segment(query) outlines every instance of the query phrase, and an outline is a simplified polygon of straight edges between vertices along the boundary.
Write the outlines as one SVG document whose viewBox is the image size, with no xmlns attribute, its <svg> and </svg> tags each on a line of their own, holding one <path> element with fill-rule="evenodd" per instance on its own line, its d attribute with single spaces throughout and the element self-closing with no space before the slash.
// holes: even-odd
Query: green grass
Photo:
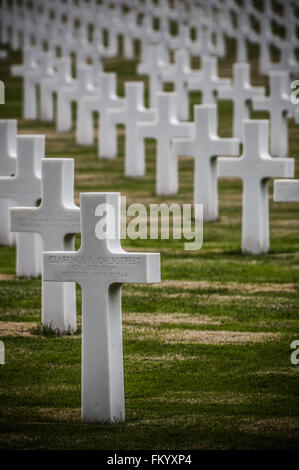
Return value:
<svg viewBox="0 0 299 470">
<path fill-rule="evenodd" d="M 299 244 L 298 204 L 272 202 L 273 188 L 270 184 L 271 251 L 267 256 L 243 256 L 240 249 L 241 233 L 242 186 L 239 180 L 228 179 L 219 181 L 219 221 L 204 224 L 204 246 L 199 252 L 184 251 L 182 240 L 123 240 L 123 246 L 128 250 L 159 251 L 162 255 L 162 286 L 127 285 L 123 287 L 123 311 L 126 423 L 110 425 L 84 425 L 80 423 L 81 325 L 81 290 L 77 288 L 77 301 L 79 332 L 74 335 L 58 336 L 51 328 L 41 329 L 41 279 L 19 279 L 15 277 L 15 248 L 0 246 L 0 337 L 4 340 L 6 351 L 6 364 L 0 367 L 0 448 L 9 449 L 299 449 L 299 412 L 298 397 L 299 367 L 290 363 L 290 341 L 299 338 L 298 310 Z M 81 191 L 118 191 L 127 196 L 127 203 L 192 202 L 193 186 L 193 162 L 189 159 L 180 160 L 180 189 L 177 197 L 161 198 L 155 197 L 155 142 L 147 140 L 146 177 L 137 179 L 123 177 L 123 160 L 124 138 L 120 128 L 118 144 L 118 158 L 114 160 L 97 159 L 97 145 L 82 147 L 76 146 L 74 133 L 56 134 L 54 124 L 22 120 L 22 81 L 9 75 L 9 66 L 22 60 L 18 53 L 10 53 L 9 59 L 1 61 L 1 79 L 6 83 L 6 105 L 0 107 L 1 118 L 18 118 L 19 132 L 46 133 L 46 157 L 75 158 L 75 187 L 77 204 Z M 118 92 L 122 94 L 125 81 L 136 80 L 136 61 L 125 61 L 120 57 L 105 62 L 105 70 L 118 72 Z M 219 136 L 230 137 L 232 126 L 232 104 L 224 101 L 219 104 Z M 289 128 L 290 155 L 299 161 L 299 130 L 291 120 Z M 233 41 L 228 41 L 228 56 L 220 61 L 219 72 L 222 77 L 230 75 L 235 49 Z M 266 84 L 265 79 L 257 74 L 256 48 L 251 47 L 250 52 L 253 83 L 257 85 Z M 200 102 L 200 94 L 192 93 L 190 111 L 192 117 L 192 105 Z M 252 117 L 265 118 L 265 113 L 252 113 Z M 76 247 L 81 242 L 77 236 Z"/>
</svg>

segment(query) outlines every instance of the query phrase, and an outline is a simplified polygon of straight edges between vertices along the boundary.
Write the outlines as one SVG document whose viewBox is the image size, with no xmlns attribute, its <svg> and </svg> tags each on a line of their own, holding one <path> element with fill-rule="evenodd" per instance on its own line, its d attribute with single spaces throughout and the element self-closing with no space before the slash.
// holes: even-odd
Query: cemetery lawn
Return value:
<svg viewBox="0 0 299 470">
<path fill-rule="evenodd" d="M 41 281 L 15 278 L 15 248 L 0 246 L 0 337 L 6 345 L 6 364 L 0 366 L 0 448 L 5 449 L 299 449 L 299 366 L 290 363 L 291 341 L 299 339 L 299 232 L 298 203 L 273 203 L 270 184 L 271 252 L 263 256 L 243 256 L 240 251 L 241 229 L 241 181 L 226 179 L 219 182 L 219 221 L 204 224 L 204 244 L 200 252 L 184 251 L 183 240 L 125 240 L 122 245 L 128 250 L 161 252 L 163 283 L 159 285 L 132 285 L 123 287 L 123 319 L 126 422 L 121 424 L 85 425 L 80 423 L 81 325 L 81 291 L 77 290 L 79 332 L 75 335 L 55 336 L 49 331 L 41 333 Z M 20 134 L 46 133 L 46 157 L 75 158 L 75 187 L 77 204 L 80 191 L 120 191 L 127 196 L 127 203 L 137 202 L 146 204 L 162 202 L 190 203 L 193 199 L 193 161 L 189 159 L 180 160 L 180 191 L 178 197 L 158 198 L 154 195 L 154 141 L 147 141 L 147 177 L 134 180 L 123 178 L 124 129 L 119 128 L 119 157 L 115 160 L 97 160 L 96 145 L 81 148 L 75 144 L 74 132 L 57 134 L 54 125 L 21 119 L 22 81 L 9 76 L 9 64 L 21 62 L 20 54 L 11 53 L 9 60 L 1 61 L 1 79 L 6 83 L 6 104 L 0 107 L 1 118 L 17 118 Z M 105 70 L 119 73 L 119 93 L 123 92 L 123 81 L 135 79 L 136 62 L 115 59 L 107 61 Z M 219 106 L 220 136 L 229 136 L 231 131 L 231 104 L 222 101 Z M 290 122 L 290 156 L 296 158 L 296 177 L 299 177 L 299 128 Z M 225 77 L 230 73 L 232 60 L 222 60 L 219 73 Z M 255 84 L 263 84 L 254 67 Z M 194 94 L 191 102 L 200 104 L 200 97 Z M 254 117 L 267 117 L 261 113 L 255 113 Z"/>
</svg>

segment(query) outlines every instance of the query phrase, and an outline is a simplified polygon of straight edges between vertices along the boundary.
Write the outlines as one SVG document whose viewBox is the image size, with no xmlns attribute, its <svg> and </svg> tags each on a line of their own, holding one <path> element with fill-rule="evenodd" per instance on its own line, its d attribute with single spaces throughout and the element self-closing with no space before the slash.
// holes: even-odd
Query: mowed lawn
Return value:
<svg viewBox="0 0 299 470">
<path fill-rule="evenodd" d="M 204 224 L 204 243 L 200 252 L 184 251 L 182 240 L 125 240 L 122 245 L 129 250 L 161 252 L 162 283 L 158 285 L 124 285 L 123 290 L 123 317 L 126 423 L 110 425 L 83 425 L 80 420 L 81 326 L 81 290 L 77 289 L 79 332 L 74 335 L 56 337 L 41 333 L 41 280 L 17 279 L 15 275 L 15 248 L 0 246 L 0 337 L 6 345 L 6 364 L 0 366 L 0 448 L 12 449 L 299 449 L 299 366 L 290 363 L 290 343 L 299 337 L 299 209 L 296 203 L 273 203 L 270 184 L 271 251 L 267 256 L 243 256 L 240 249 L 241 233 L 242 183 L 236 179 L 219 180 L 219 221 Z M 6 83 L 6 104 L 0 106 L 1 118 L 17 118 L 20 134 L 46 134 L 46 157 L 74 158 L 76 203 L 83 191 L 118 191 L 127 196 L 127 202 L 151 203 L 164 202 L 192 203 L 193 199 L 193 163 L 191 159 L 180 159 L 180 190 L 178 196 L 161 198 L 155 197 L 155 142 L 149 139 L 146 146 L 146 177 L 132 180 L 124 178 L 123 162 L 124 132 L 119 128 L 119 154 L 116 160 L 97 159 L 97 146 L 80 147 L 75 144 L 74 132 L 57 134 L 54 125 L 22 120 L 22 80 L 9 75 L 9 65 L 22 62 L 20 54 L 11 53 L 9 59 L 0 62 L 0 78 Z M 136 62 L 119 58 L 106 61 L 105 70 L 118 72 L 119 93 L 123 95 L 123 85 L 126 80 L 136 80 Z M 219 136 L 230 136 L 232 123 L 230 102 L 219 102 Z M 297 158 L 296 175 L 299 178 L 299 128 L 292 120 L 289 127 L 290 157 Z M 233 45 L 228 43 L 228 59 L 222 60 L 219 67 L 221 76 L 231 76 Z M 254 84 L 266 84 L 265 79 L 257 75 L 255 49 L 251 52 Z M 191 94 L 192 104 L 200 103 L 200 94 Z M 266 118 L 266 113 L 254 113 L 254 117 Z"/>
</svg>

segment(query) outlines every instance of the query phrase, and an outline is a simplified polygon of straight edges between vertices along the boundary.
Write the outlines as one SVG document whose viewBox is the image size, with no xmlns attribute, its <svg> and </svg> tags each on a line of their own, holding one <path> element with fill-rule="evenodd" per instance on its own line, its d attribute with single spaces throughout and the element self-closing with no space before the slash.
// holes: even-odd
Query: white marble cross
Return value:
<svg viewBox="0 0 299 470">
<path fill-rule="evenodd" d="M 233 101 L 233 135 L 238 138 L 242 138 L 241 132 L 242 128 L 242 120 L 250 118 L 249 111 L 248 102 L 257 96 L 264 96 L 265 92 L 264 87 L 253 87 L 250 83 L 250 65 L 247 63 L 235 63 L 233 67 L 233 85 L 226 87 L 220 88 L 218 92 L 218 99 L 230 100 Z"/>
<path fill-rule="evenodd" d="M 97 96 L 85 96 L 79 100 L 77 118 L 76 139 L 77 143 L 82 145 L 91 144 L 93 141 L 93 112 L 98 112 L 100 115 L 98 130 L 98 157 L 112 158 L 116 157 L 117 151 L 117 145 L 116 130 L 115 126 L 111 126 L 108 121 L 108 109 L 122 109 L 124 105 L 124 99 L 117 96 L 116 91 L 116 75 L 113 73 L 99 73 L 98 81 L 99 89 Z"/>
<path fill-rule="evenodd" d="M 188 51 L 185 49 L 179 49 L 175 51 L 175 63 L 165 66 L 161 71 L 162 82 L 170 82 L 174 84 L 175 90 L 178 95 L 178 118 L 181 120 L 189 120 L 189 97 L 187 83 L 187 78 L 193 77 L 198 79 L 200 72 L 191 69 L 190 64 L 190 57 Z"/>
<path fill-rule="evenodd" d="M 41 196 L 41 204 L 37 207 L 19 207 L 11 209 L 11 221 L 12 229 L 16 232 L 29 232 L 38 233 L 42 239 L 43 251 L 65 251 L 74 249 L 74 235 L 80 232 L 80 209 L 73 203 L 74 159 L 51 159 L 42 159 L 41 172 L 42 177 Z M 42 324 L 58 330 L 62 333 L 69 330 L 76 331 L 76 301 L 75 284 L 67 283 L 51 283 L 42 281 Z"/>
<path fill-rule="evenodd" d="M 254 110 L 264 110 L 269 112 L 270 118 L 270 154 L 276 157 L 286 157 L 288 153 L 288 117 L 289 113 L 292 109 L 292 104 L 290 100 L 290 86 L 288 73 L 283 71 L 270 71 L 269 77 L 270 81 L 270 97 L 257 97 L 253 98 L 253 106 Z"/>
<path fill-rule="evenodd" d="M 138 123 L 138 138 L 141 142 L 138 142 L 138 151 L 141 151 L 140 159 L 144 157 L 145 150 L 144 147 L 144 138 L 155 138 L 157 142 L 156 171 L 156 195 L 176 194 L 178 190 L 178 175 L 177 158 L 174 158 L 172 140 L 175 137 L 191 137 L 194 124 L 185 122 L 179 122 L 177 115 L 177 93 L 158 92 L 157 95 L 157 108 L 156 119 L 152 122 L 146 123 L 144 122 Z"/>
<path fill-rule="evenodd" d="M 45 139 L 43 135 L 33 136 L 25 135 L 27 136 L 17 136 L 17 148 L 16 171 L 15 176 L 7 176 L 0 177 L 0 198 L 13 200 L 13 206 L 34 206 L 41 197 L 41 177 L 40 172 L 41 160 L 44 156 L 45 144 Z M 41 254 L 42 250 L 40 237 L 34 233 L 18 233 L 16 238 L 17 246 L 17 255 L 16 272 L 18 276 L 31 277 L 38 277 L 41 273 Z"/>
<path fill-rule="evenodd" d="M 69 84 L 58 89 L 57 96 L 57 131 L 62 132 L 71 130 L 72 126 L 72 102 L 78 103 L 82 97 L 87 96 L 90 94 L 94 93 L 93 78 L 93 74 L 92 67 L 87 64 L 79 64 L 77 68 L 77 78 Z"/>
<path fill-rule="evenodd" d="M 294 160 L 289 158 L 272 158 L 268 152 L 268 144 L 269 122 L 265 120 L 244 120 L 242 133 L 243 137 L 243 153 L 240 158 L 224 157 L 218 159 L 218 173 L 220 177 L 224 177 L 241 178 L 243 183 L 242 237 L 242 249 L 243 253 L 254 254 L 266 253 L 269 248 L 269 218 L 268 183 L 271 178 L 284 177 L 292 177 L 294 172 Z"/>
<path fill-rule="evenodd" d="M 217 105 L 196 105 L 194 108 L 194 130 L 192 138 L 173 138 L 174 157 L 187 155 L 194 157 L 194 204 L 203 204 L 203 216 L 205 221 L 213 221 L 218 219 L 217 158 L 220 155 L 239 155 L 239 139 L 235 138 L 219 138 L 217 134 Z"/>
<path fill-rule="evenodd" d="M 123 250 L 120 243 L 120 193 L 80 193 L 82 243 L 78 252 L 53 252 L 45 253 L 43 266 L 44 280 L 59 282 L 78 282 L 82 289 L 82 418 L 84 422 L 102 422 L 125 421 L 123 372 L 121 293 L 122 283 L 145 283 L 160 282 L 160 255 L 155 253 L 128 253 Z"/>
<path fill-rule="evenodd" d="M 11 72 L 12 76 L 18 76 L 25 77 L 28 73 L 37 68 L 37 63 L 38 57 L 36 51 L 33 47 L 29 46 L 24 46 L 23 51 L 23 63 L 19 65 L 13 65 L 11 68 Z"/>
<path fill-rule="evenodd" d="M 73 80 L 71 74 L 71 62 L 69 57 L 65 58 L 58 58 L 56 61 L 56 66 L 57 70 L 53 76 L 54 77 L 50 77 L 41 79 L 40 86 L 40 100 L 41 116 L 41 120 L 46 122 L 48 121 L 50 122 L 54 120 L 54 92 L 56 92 L 62 87 L 69 86 L 67 85 L 72 84 Z"/>
<path fill-rule="evenodd" d="M 24 92 L 23 105 L 23 115 L 25 119 L 36 119 L 38 116 L 38 110 L 37 87 L 42 79 L 48 77 L 52 77 L 54 74 L 53 64 L 54 62 L 54 54 L 51 52 L 44 52 L 39 58 L 39 63 L 34 66 L 35 67 L 30 67 L 30 62 L 28 66 L 27 66 L 25 61 L 23 76 L 23 88 Z"/>
<path fill-rule="evenodd" d="M 289 202 L 299 202 L 299 180 L 294 179 L 288 180 L 290 179 L 286 179 L 284 180 L 274 180 L 274 190 L 273 197 L 274 201 Z"/>
<path fill-rule="evenodd" d="M 141 153 L 137 148 L 138 144 L 137 133 L 137 123 L 140 122 L 154 121 L 156 113 L 155 110 L 151 110 L 144 107 L 144 86 L 143 82 L 125 82 L 125 98 L 124 107 L 117 109 L 108 109 L 108 125 L 114 126 L 117 124 L 125 124 L 125 177 L 134 177 L 143 176 L 145 171 L 144 164 L 144 158 L 140 158 Z"/>
<path fill-rule="evenodd" d="M 16 150 L 17 128 L 17 120 L 0 120 L 0 176 L 12 176 L 16 170 Z M 9 208 L 14 203 L 8 199 L 0 199 L 0 244 L 7 245 L 13 245 L 15 242 L 15 235 L 10 231 Z"/>
<path fill-rule="evenodd" d="M 215 104 L 216 100 L 217 92 L 221 87 L 230 85 L 231 83 L 230 79 L 224 78 L 219 78 L 217 70 L 217 57 L 202 56 L 201 61 L 201 67 L 198 74 L 194 76 L 187 78 L 187 86 L 189 91 L 201 91 L 202 95 L 202 104 Z"/>
<path fill-rule="evenodd" d="M 166 64 L 164 60 L 163 51 L 162 46 L 155 44 L 151 44 L 148 48 L 146 56 L 146 61 L 141 63 L 137 66 L 137 70 L 138 74 L 148 75 L 149 79 L 150 101 L 150 108 L 156 109 L 157 103 L 157 93 L 162 91 L 162 82 L 161 71 Z"/>
</svg>

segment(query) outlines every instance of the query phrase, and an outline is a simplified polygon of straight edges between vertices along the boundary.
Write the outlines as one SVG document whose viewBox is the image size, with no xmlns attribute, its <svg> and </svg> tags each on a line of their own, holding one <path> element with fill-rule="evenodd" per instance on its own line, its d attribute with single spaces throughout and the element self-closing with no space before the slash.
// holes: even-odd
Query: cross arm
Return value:
<svg viewBox="0 0 299 470">
<path fill-rule="evenodd" d="M 193 138 L 188 137 L 184 138 L 182 137 L 180 138 L 173 138 L 172 143 L 173 151 L 175 156 L 190 156 L 194 157 L 196 149 L 195 150 L 196 143 Z"/>
<path fill-rule="evenodd" d="M 240 140 L 237 138 L 215 138 L 211 143 L 212 156 L 225 155 L 239 155 Z"/>
<path fill-rule="evenodd" d="M 108 109 L 107 113 L 107 117 L 108 121 L 111 125 L 124 124 L 126 124 L 127 121 L 126 116 L 126 110 L 121 108 L 119 109 Z"/>
<path fill-rule="evenodd" d="M 38 208 L 24 207 L 14 207 L 10 209 L 11 231 L 14 232 L 34 232 L 38 233 L 38 230 L 34 222 L 38 216 Z"/>
<path fill-rule="evenodd" d="M 292 178 L 294 175 L 294 159 L 290 158 L 275 158 L 269 157 L 271 160 L 273 164 L 272 163 L 272 168 L 269 168 L 268 174 L 270 179 L 271 178 L 279 177 L 286 178 Z"/>
<path fill-rule="evenodd" d="M 268 97 L 259 96 L 257 96 L 252 99 L 253 110 L 269 110 L 270 100 Z"/>
<path fill-rule="evenodd" d="M 49 213 L 42 210 L 42 206 L 37 207 L 14 207 L 10 209 L 11 223 L 11 232 L 31 232 L 38 233 L 41 235 L 54 231 L 56 236 L 74 235 L 75 234 L 80 233 L 80 209 L 76 207 L 74 208 L 61 209 L 57 208 L 57 210 Z"/>
<path fill-rule="evenodd" d="M 135 283 L 157 283 L 161 281 L 160 266 L 160 253 L 135 253 L 125 252 L 125 258 L 120 258 L 125 261 L 124 265 L 128 271 L 128 282 Z"/>
<path fill-rule="evenodd" d="M 223 177 L 242 178 L 241 172 L 242 168 L 242 158 L 226 157 L 219 157 L 217 161 L 218 173 L 218 177 Z"/>
<path fill-rule="evenodd" d="M 108 253 L 103 256 L 89 256 L 82 253 L 78 252 L 44 252 L 43 259 L 43 279 L 46 281 L 78 282 L 80 285 L 87 284 L 96 278 L 110 284 L 118 283 L 119 284 L 130 282 L 131 283 L 151 283 L 160 282 L 160 255 L 155 253 L 128 253 L 123 251 L 111 254 Z"/>
<path fill-rule="evenodd" d="M 275 180 L 274 183 L 274 201 L 291 202 L 299 202 L 299 180 L 295 180 L 288 179 L 284 180 Z"/>
<path fill-rule="evenodd" d="M 186 81 L 188 90 L 193 91 L 195 91 L 200 90 L 203 84 L 203 77 L 200 71 L 197 76 L 192 76 L 188 77 Z"/>
<path fill-rule="evenodd" d="M 158 123 L 155 121 L 151 122 L 138 122 L 137 125 L 137 129 L 138 137 L 143 138 L 158 138 Z"/>
<path fill-rule="evenodd" d="M 162 79 L 163 82 L 171 82 L 176 81 L 176 75 L 177 77 L 176 69 L 174 68 L 166 68 L 168 69 L 161 70 L 160 75 Z"/>
<path fill-rule="evenodd" d="M 226 87 L 222 86 L 218 88 L 218 97 L 219 99 L 228 100 L 233 100 L 235 96 L 235 93 L 233 87 Z"/>
</svg>

